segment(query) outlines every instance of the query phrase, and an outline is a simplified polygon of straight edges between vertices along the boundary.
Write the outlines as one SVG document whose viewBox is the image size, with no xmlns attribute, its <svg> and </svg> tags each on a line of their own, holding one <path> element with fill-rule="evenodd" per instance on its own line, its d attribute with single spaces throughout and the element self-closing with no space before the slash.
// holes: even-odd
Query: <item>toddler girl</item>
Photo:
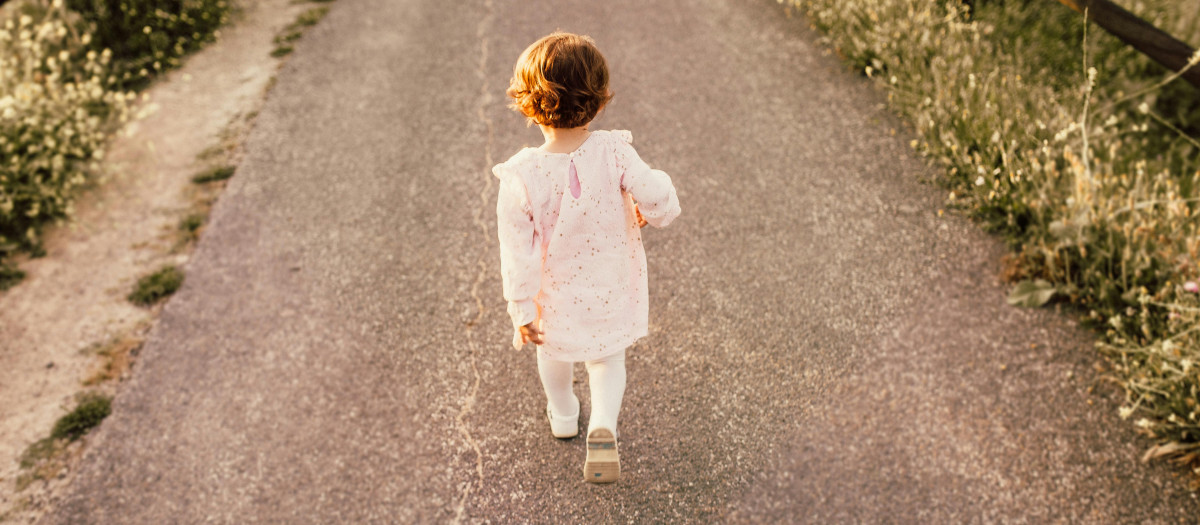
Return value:
<svg viewBox="0 0 1200 525">
<path fill-rule="evenodd" d="M 681 212 L 675 190 L 667 173 L 651 169 L 635 152 L 630 131 L 588 131 L 588 124 L 611 98 L 606 61 L 589 37 L 557 32 L 534 42 L 518 59 L 507 95 L 514 99 L 512 107 L 540 126 L 546 142 L 538 148 L 524 148 L 492 171 L 500 180 L 497 209 L 504 296 L 514 328 L 513 346 L 519 349 L 528 341 L 537 344 L 538 371 L 548 400 L 547 414 L 553 437 L 570 438 L 578 434 L 579 401 L 572 391 L 572 363 L 583 360 L 588 372 L 592 400 L 584 475 L 589 482 L 614 482 L 619 476 L 617 419 L 625 386 L 624 350 L 647 332 L 648 303 L 646 262 L 639 228 L 647 223 L 663 228 Z"/>
</svg>

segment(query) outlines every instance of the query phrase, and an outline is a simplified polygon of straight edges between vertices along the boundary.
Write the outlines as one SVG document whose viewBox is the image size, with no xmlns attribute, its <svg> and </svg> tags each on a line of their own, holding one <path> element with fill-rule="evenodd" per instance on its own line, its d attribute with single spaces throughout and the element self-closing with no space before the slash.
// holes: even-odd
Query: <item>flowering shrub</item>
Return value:
<svg viewBox="0 0 1200 525">
<path fill-rule="evenodd" d="M 1173 284 L 1197 277 L 1200 254 L 1200 140 L 1200 95 L 1120 41 L 1084 23 L 1082 16 L 1061 6 L 1022 1 L 980 2 L 973 14 L 959 3 L 930 0 L 780 0 L 800 8 L 840 54 L 887 90 L 891 106 L 910 121 L 920 138 L 912 146 L 947 169 L 948 200 L 1007 237 L 1015 252 L 1009 274 L 1013 279 L 1051 283 L 1055 296 L 1082 307 L 1092 322 L 1107 328 L 1100 346 L 1112 359 L 1131 400 L 1121 415 L 1142 414 L 1144 427 L 1179 453 L 1198 443 L 1196 403 L 1200 321 L 1194 295 Z M 1187 42 L 1200 43 L 1200 13 L 1187 3 L 1160 0 L 1129 3 L 1128 8 Z"/>
<path fill-rule="evenodd" d="M 109 66 L 112 53 L 88 49 L 90 34 L 79 32 L 68 23 L 60 0 L 49 6 L 35 6 L 10 15 L 0 30 L 0 180 L 0 256 L 20 247 L 38 246 L 38 227 L 49 219 L 70 215 L 73 190 L 84 183 L 95 168 L 110 130 L 107 122 L 124 116 L 126 97 L 113 89 Z"/>
<path fill-rule="evenodd" d="M 90 26 L 99 45 L 112 50 L 118 77 L 123 86 L 140 87 L 154 75 L 179 65 L 180 58 L 215 38 L 218 28 L 226 22 L 229 16 L 230 6 L 226 0 L 67 0 L 68 7 L 79 14 Z"/>
</svg>

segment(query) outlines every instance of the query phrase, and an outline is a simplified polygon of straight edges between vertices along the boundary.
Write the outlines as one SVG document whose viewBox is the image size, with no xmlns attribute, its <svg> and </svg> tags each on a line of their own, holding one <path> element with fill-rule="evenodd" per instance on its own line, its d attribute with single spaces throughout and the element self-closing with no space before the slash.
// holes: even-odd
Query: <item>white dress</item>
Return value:
<svg viewBox="0 0 1200 525">
<path fill-rule="evenodd" d="M 633 149 L 630 131 L 592 131 L 582 145 L 572 153 L 550 153 L 537 148 L 524 148 L 507 161 L 492 167 L 500 182 L 497 208 L 503 290 L 514 329 L 540 319 L 545 341 L 537 350 L 543 358 L 561 361 L 589 361 L 621 351 L 648 332 L 648 285 L 645 255 L 634 211 L 634 200 L 649 225 L 663 228 L 681 213 L 674 185 L 666 173 L 650 168 Z"/>
</svg>

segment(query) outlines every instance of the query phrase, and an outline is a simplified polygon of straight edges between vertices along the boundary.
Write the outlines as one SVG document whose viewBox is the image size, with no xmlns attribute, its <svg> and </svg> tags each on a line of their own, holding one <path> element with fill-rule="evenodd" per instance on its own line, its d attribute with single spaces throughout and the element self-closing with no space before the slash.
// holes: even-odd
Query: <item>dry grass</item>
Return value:
<svg viewBox="0 0 1200 525">
<path fill-rule="evenodd" d="M 85 386 L 93 386 L 108 381 L 119 379 L 129 370 L 133 361 L 144 342 L 142 333 L 147 323 L 144 323 L 128 334 L 113 338 L 93 351 L 102 359 L 99 363 L 82 383 Z"/>
</svg>

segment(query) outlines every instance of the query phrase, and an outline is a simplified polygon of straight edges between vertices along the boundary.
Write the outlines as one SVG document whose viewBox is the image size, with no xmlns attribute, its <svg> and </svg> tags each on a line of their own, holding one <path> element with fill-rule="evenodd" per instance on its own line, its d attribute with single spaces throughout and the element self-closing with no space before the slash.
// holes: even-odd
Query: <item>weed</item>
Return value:
<svg viewBox="0 0 1200 525">
<path fill-rule="evenodd" d="M 196 160 L 202 162 L 209 162 L 219 158 L 223 158 L 226 153 L 227 149 L 223 144 L 215 144 L 206 148 L 196 155 Z"/>
<path fill-rule="evenodd" d="M 1025 304 L 1041 304 L 1055 296 L 1078 306 L 1102 332 L 1101 349 L 1109 356 L 1129 398 L 1121 417 L 1139 416 L 1136 426 L 1165 444 L 1156 453 L 1180 455 L 1200 465 L 1200 375 L 1200 314 L 1195 282 L 1200 273 L 1200 154 L 1200 144 L 1193 135 L 1200 129 L 1200 100 L 1195 90 L 1112 36 L 1089 29 L 1082 16 L 1062 6 L 1032 2 L 978 2 L 970 15 L 960 3 L 917 0 L 780 0 L 799 6 L 837 51 L 885 90 L 892 109 L 909 119 L 919 137 L 910 146 L 945 169 L 949 204 L 967 210 L 989 230 L 1003 234 L 1015 252 L 1004 274 L 1026 281 L 1010 299 Z M 1150 0 L 1130 4 L 1135 13 L 1186 42 L 1200 42 L 1200 12 L 1190 3 Z"/>
<path fill-rule="evenodd" d="M 303 34 L 302 29 L 297 28 L 279 34 L 274 38 L 274 42 L 277 46 L 280 45 L 289 44 L 299 39 Z"/>
<path fill-rule="evenodd" d="M 102 394 L 94 393 L 84 394 L 75 409 L 60 418 L 55 424 L 50 437 L 52 439 L 65 439 L 72 442 L 85 434 L 92 428 L 96 426 L 111 413 L 111 398 Z"/>
<path fill-rule="evenodd" d="M 20 457 L 19 464 L 20 468 L 25 469 L 30 468 L 54 455 L 54 453 L 61 449 L 61 444 L 56 442 L 56 438 L 48 437 L 39 440 L 29 445 Z"/>
<path fill-rule="evenodd" d="M 19 466 L 23 472 L 15 479 L 15 487 L 18 492 L 25 490 L 34 481 L 52 479 L 67 466 L 63 456 L 68 445 L 96 426 L 111 413 L 111 398 L 102 394 L 92 392 L 79 396 L 79 402 L 75 408 L 56 422 L 50 436 L 39 440 L 31 444 L 24 450 L 19 459 Z"/>
<path fill-rule="evenodd" d="M 136 285 L 134 291 L 129 294 L 128 299 L 135 304 L 142 306 L 149 306 L 170 295 L 178 289 L 184 280 L 184 273 L 171 264 L 149 275 L 142 277 Z"/>
<path fill-rule="evenodd" d="M 25 276 L 25 272 L 19 269 L 14 265 L 4 262 L 0 262 L 0 291 L 6 290 L 18 284 Z"/>
<path fill-rule="evenodd" d="M 206 215 L 198 213 L 193 213 L 184 218 L 180 223 L 179 228 L 187 234 L 194 237 L 198 231 L 204 224 L 206 220 Z"/>
<path fill-rule="evenodd" d="M 229 179 L 233 176 L 236 170 L 236 166 L 226 165 L 212 168 L 193 176 L 192 183 L 201 184 Z"/>
<path fill-rule="evenodd" d="M 51 437 L 47 437 L 30 444 L 22 454 L 19 460 L 19 466 L 23 472 L 15 479 L 15 487 L 18 492 L 22 491 L 35 481 L 51 479 L 57 475 L 64 467 L 64 462 L 60 460 L 69 440 Z"/>
<path fill-rule="evenodd" d="M 318 23 L 328 12 L 329 8 L 325 6 L 310 9 L 299 15 L 294 23 L 289 27 L 312 26 Z"/>
<path fill-rule="evenodd" d="M 103 364 L 82 382 L 86 386 L 92 386 L 102 382 L 119 378 L 130 366 L 132 359 L 143 343 L 143 339 L 136 336 L 129 335 L 122 337 L 116 337 L 96 350 L 96 354 L 103 358 Z"/>
<path fill-rule="evenodd" d="M 318 23 L 328 12 L 328 6 L 313 7 L 297 16 L 296 20 L 284 28 L 273 40 L 277 47 L 271 52 L 271 56 L 277 58 L 286 56 L 295 50 L 291 44 L 302 36 L 305 28 L 310 27 Z"/>
</svg>

